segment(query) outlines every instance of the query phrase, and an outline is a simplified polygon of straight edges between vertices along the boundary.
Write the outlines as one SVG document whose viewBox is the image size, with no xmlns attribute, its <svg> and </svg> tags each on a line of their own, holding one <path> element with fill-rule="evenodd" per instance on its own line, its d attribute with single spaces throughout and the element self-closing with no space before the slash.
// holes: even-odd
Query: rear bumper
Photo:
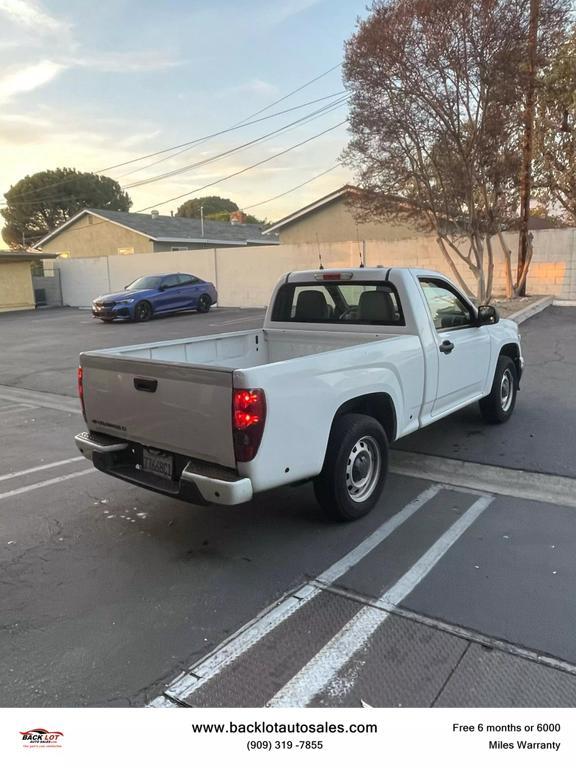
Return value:
<svg viewBox="0 0 576 768">
<path fill-rule="evenodd" d="M 197 504 L 237 505 L 251 500 L 253 496 L 252 484 L 249 478 L 230 479 L 212 476 L 199 472 L 197 463 L 189 461 L 181 472 L 178 480 L 169 480 L 140 470 L 133 457 L 134 450 L 129 443 L 104 435 L 83 432 L 75 436 L 75 442 L 80 452 L 93 462 L 94 466 L 101 471 L 138 486 L 175 498 Z"/>
</svg>

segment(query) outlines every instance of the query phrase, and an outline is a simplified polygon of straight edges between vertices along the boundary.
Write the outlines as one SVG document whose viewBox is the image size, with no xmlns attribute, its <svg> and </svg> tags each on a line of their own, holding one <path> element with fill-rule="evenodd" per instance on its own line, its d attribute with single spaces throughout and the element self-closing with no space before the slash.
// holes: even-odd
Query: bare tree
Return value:
<svg viewBox="0 0 576 768">
<path fill-rule="evenodd" d="M 543 72 L 539 81 L 536 129 L 536 152 L 535 175 L 539 197 L 552 206 L 560 206 L 570 223 L 576 224 L 576 32 L 573 32 L 569 39 L 560 47 L 547 68 Z"/>
<path fill-rule="evenodd" d="M 366 191 L 358 203 L 361 217 L 411 218 L 436 232 L 438 243 L 460 286 L 483 303 L 492 296 L 494 273 L 494 241 L 502 248 L 506 264 L 507 293 L 512 296 L 522 281 L 513 282 L 510 252 L 501 233 L 518 215 L 523 100 L 527 76 L 525 63 L 529 12 L 529 0 L 374 0 L 369 17 L 358 24 L 357 31 L 347 44 L 344 72 L 351 99 L 351 139 L 343 159 L 357 170 L 360 186 Z M 544 43 L 539 46 L 539 62 L 545 59 L 565 25 L 565 0 L 543 0 L 540 23 Z M 474 291 L 462 271 L 467 266 L 477 283 Z"/>
</svg>

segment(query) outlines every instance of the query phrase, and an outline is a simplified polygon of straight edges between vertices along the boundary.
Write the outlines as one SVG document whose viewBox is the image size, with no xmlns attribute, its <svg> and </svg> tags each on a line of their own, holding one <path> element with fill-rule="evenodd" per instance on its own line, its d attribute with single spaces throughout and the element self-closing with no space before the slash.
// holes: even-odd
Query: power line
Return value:
<svg viewBox="0 0 576 768">
<path fill-rule="evenodd" d="M 167 204 L 196 193 L 251 170 L 304 145 L 332 131 L 348 122 L 349 120 L 345 119 L 327 129 L 291 146 L 290 147 L 242 169 L 212 182 L 177 196 L 170 198 L 139 210 L 138 212 L 143 212 L 159 206 Z"/>
<path fill-rule="evenodd" d="M 273 136 L 278 136 L 292 130 L 296 127 L 301 127 L 314 120 L 336 110 L 346 102 L 348 98 L 341 98 L 275 130 L 255 139 L 194 163 L 164 173 L 157 176 L 135 182 L 122 188 L 124 190 L 135 188 L 151 183 L 164 180 L 188 171 L 201 168 L 218 160 L 236 153 L 244 149 L 261 143 Z M 53 204 L 70 202 L 71 195 L 65 197 L 43 198 L 21 201 L 24 204 L 36 204 L 44 202 Z"/>
<path fill-rule="evenodd" d="M 341 66 L 339 63 L 280 98 L 272 102 L 241 121 L 230 127 L 212 134 L 175 145 L 169 147 L 155 152 L 140 156 L 124 162 L 109 166 L 93 171 L 94 174 L 99 174 L 154 157 L 195 144 L 205 141 L 232 130 L 249 125 L 248 121 L 287 99 L 311 85 Z M 59 186 L 66 181 L 66 177 L 59 181 L 39 187 L 36 191 L 39 191 Z M 269 116 L 266 118 L 261 118 L 261 120 L 268 119 L 273 116 Z M 19 196 L 14 199 L 17 200 Z"/>
<path fill-rule="evenodd" d="M 331 103 L 282 127 L 250 141 L 228 150 L 222 152 L 205 159 L 149 178 L 134 182 L 123 187 L 123 190 L 128 190 L 158 181 L 167 179 L 193 169 L 201 167 L 223 158 L 275 136 L 297 126 L 299 126 L 319 117 L 337 108 L 346 102 L 348 98 L 342 98 Z"/>
<path fill-rule="evenodd" d="M 283 197 L 309 184 L 319 178 L 326 175 L 342 165 L 342 163 L 337 163 L 337 164 L 297 185 L 279 194 L 257 203 L 242 207 L 242 211 L 250 210 Z"/>
<path fill-rule="evenodd" d="M 239 123 L 229 128 L 214 134 L 199 139 L 184 148 L 151 163 L 136 169 L 130 170 L 123 174 L 115 175 L 117 180 L 165 162 L 172 158 L 189 151 L 192 147 L 196 148 L 210 139 L 235 130 L 240 127 L 248 127 L 284 114 L 336 97 L 343 95 L 346 91 L 342 90 L 304 103 L 249 122 Z"/>
<path fill-rule="evenodd" d="M 302 126 L 336 110 L 346 102 L 348 98 L 341 98 L 310 113 L 301 117 L 296 120 L 255 139 L 212 156 L 147 179 L 143 179 L 122 187 L 123 191 L 128 190 L 166 179 L 185 172 L 201 168 L 218 160 L 236 153 L 246 148 L 260 144 L 273 136 L 278 136 Z M 23 204 L 28 204 L 32 205 L 42 203 L 69 203 L 74 195 L 68 195 L 64 197 L 50 197 L 19 201 Z"/>
<path fill-rule="evenodd" d="M 264 159 L 233 173 L 227 175 L 207 184 L 182 194 L 153 204 L 140 209 L 132 213 L 142 213 L 188 196 L 192 195 L 230 179 L 245 173 L 255 168 L 265 164 L 276 158 L 284 155 L 340 127 L 349 121 L 346 119 L 310 137 Z M 102 221 L 94 224 L 90 224 L 75 228 L 75 232 L 88 228 L 95 227 L 108 222 Z"/>
</svg>

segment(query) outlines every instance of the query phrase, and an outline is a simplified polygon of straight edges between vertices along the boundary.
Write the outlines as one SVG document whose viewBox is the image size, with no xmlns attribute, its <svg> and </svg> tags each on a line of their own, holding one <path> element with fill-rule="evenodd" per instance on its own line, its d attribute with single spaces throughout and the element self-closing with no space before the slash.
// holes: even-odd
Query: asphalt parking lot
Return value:
<svg viewBox="0 0 576 768">
<path fill-rule="evenodd" d="M 550 308 L 522 325 L 526 370 L 514 417 L 506 426 L 486 427 L 473 407 L 396 444 L 395 468 L 378 508 L 367 518 L 345 527 L 324 523 L 309 485 L 269 492 L 238 508 L 198 508 L 138 489 L 99 473 L 74 450 L 73 435 L 84 428 L 75 394 L 75 365 L 80 350 L 258 327 L 263 315 L 257 310 L 217 309 L 205 315 L 180 315 L 141 325 L 97 323 L 87 312 L 63 309 L 0 315 L 0 574 L 0 706 L 323 706 L 576 706 L 576 601 L 573 596 L 576 567 L 576 473 L 570 439 L 576 428 L 574 308 Z"/>
</svg>

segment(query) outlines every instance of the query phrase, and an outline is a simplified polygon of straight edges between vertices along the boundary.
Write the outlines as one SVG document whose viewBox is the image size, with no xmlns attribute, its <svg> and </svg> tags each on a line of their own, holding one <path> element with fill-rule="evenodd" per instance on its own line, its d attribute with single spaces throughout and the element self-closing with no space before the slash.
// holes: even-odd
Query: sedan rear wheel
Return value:
<svg viewBox="0 0 576 768">
<path fill-rule="evenodd" d="M 200 313 L 205 313 L 209 311 L 212 303 L 210 296 L 204 293 L 198 300 L 197 307 L 197 311 Z"/>
</svg>

